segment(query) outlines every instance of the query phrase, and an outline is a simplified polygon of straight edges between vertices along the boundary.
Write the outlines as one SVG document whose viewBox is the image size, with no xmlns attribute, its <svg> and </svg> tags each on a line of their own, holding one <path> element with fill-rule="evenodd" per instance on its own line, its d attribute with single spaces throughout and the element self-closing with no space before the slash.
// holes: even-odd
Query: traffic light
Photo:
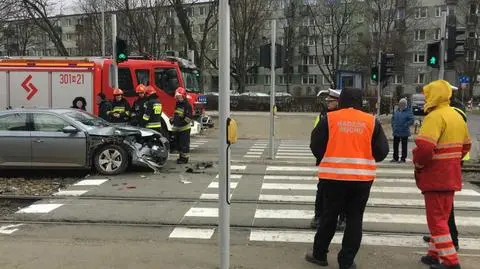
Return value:
<svg viewBox="0 0 480 269">
<path fill-rule="evenodd" d="M 263 45 L 260 48 L 260 66 L 266 68 L 271 68 L 271 43 Z M 275 68 L 279 68 L 283 67 L 284 59 L 283 54 L 283 46 L 279 44 L 275 44 Z"/>
<path fill-rule="evenodd" d="M 440 42 L 435 42 L 427 45 L 427 66 L 429 66 L 435 68 L 439 68 L 440 54 Z"/>
<path fill-rule="evenodd" d="M 116 62 L 119 63 L 129 60 L 128 59 L 127 42 L 124 40 L 117 37 L 116 42 Z"/>
<path fill-rule="evenodd" d="M 465 45 L 466 33 L 466 27 L 457 27 L 456 18 L 455 14 L 450 14 L 447 18 L 447 29 L 448 33 L 447 46 L 447 53 L 446 62 L 453 62 L 456 58 L 464 55 L 464 50 L 463 46 Z"/>
<path fill-rule="evenodd" d="M 394 56 L 396 56 L 392 53 L 382 53 L 381 58 L 381 80 L 383 81 L 388 79 L 389 77 L 394 75 L 394 70 L 393 72 L 394 64 Z"/>
<path fill-rule="evenodd" d="M 374 67 L 372 67 L 371 70 L 371 77 L 370 77 L 372 81 L 378 82 L 378 67 L 376 66 Z"/>
</svg>

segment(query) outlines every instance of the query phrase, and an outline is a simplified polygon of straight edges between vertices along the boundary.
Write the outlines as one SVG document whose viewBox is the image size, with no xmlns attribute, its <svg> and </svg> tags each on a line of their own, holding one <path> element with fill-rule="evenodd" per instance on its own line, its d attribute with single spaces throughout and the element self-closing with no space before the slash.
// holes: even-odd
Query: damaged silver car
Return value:
<svg viewBox="0 0 480 269">
<path fill-rule="evenodd" d="M 153 130 L 127 126 L 114 125 L 84 111 L 72 109 L 20 109 L 0 112 L 0 168 L 30 168 L 34 169 L 45 168 L 50 169 L 67 168 L 72 169 L 95 168 L 100 174 L 113 175 L 122 173 L 131 165 L 149 167 L 156 172 L 165 165 L 168 158 L 169 148 L 169 141 L 159 133 Z"/>
</svg>

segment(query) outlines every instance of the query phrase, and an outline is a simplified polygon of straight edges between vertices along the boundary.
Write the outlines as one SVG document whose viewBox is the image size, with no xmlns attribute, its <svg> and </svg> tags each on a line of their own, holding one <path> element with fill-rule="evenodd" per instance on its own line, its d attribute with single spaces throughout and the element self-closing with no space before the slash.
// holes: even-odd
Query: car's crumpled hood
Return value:
<svg viewBox="0 0 480 269">
<path fill-rule="evenodd" d="M 160 133 L 150 129 L 136 127 L 134 126 L 116 126 L 112 125 L 114 126 L 101 127 L 93 128 L 88 130 L 88 134 L 90 135 L 105 136 L 120 136 L 137 135 L 141 135 L 142 137 L 146 137 L 151 136 L 156 134 L 159 135 Z"/>
</svg>

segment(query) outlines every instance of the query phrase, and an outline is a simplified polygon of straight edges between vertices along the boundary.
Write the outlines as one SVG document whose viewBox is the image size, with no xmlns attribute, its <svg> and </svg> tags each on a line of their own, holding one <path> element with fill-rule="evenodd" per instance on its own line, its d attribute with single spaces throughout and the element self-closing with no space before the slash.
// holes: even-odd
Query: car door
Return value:
<svg viewBox="0 0 480 269">
<path fill-rule="evenodd" d="M 13 112 L 6 114 L 0 115 L 0 166 L 5 167 L 30 167 L 31 163 L 31 157 L 30 130 L 28 122 L 28 114 L 20 112 Z"/>
<path fill-rule="evenodd" d="M 35 167 L 86 167 L 86 133 L 80 130 L 75 133 L 64 133 L 63 128 L 74 125 L 56 114 L 37 112 L 32 114 L 33 128 L 31 134 L 32 156 L 32 166 Z"/>
</svg>

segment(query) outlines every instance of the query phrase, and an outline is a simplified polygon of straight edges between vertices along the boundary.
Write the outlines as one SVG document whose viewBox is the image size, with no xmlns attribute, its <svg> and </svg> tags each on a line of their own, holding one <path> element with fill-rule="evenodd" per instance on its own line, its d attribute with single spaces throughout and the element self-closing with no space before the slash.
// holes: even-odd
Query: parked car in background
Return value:
<svg viewBox="0 0 480 269">
<path fill-rule="evenodd" d="M 425 102 L 425 96 L 422 94 L 412 94 L 411 99 L 411 105 L 413 113 L 416 116 L 424 116 L 425 114 L 423 110 L 423 109 Z"/>
<path fill-rule="evenodd" d="M 36 169 L 41 168 L 54 169 L 89 169 L 93 167 L 101 174 L 110 175 L 120 174 L 126 170 L 129 165 L 138 165 L 152 168 L 156 171 L 164 165 L 168 159 L 169 147 L 168 139 L 157 132 L 152 130 L 128 126 L 113 125 L 87 112 L 74 109 L 14 109 L 0 112 L 0 168 L 28 168 Z"/>
</svg>

